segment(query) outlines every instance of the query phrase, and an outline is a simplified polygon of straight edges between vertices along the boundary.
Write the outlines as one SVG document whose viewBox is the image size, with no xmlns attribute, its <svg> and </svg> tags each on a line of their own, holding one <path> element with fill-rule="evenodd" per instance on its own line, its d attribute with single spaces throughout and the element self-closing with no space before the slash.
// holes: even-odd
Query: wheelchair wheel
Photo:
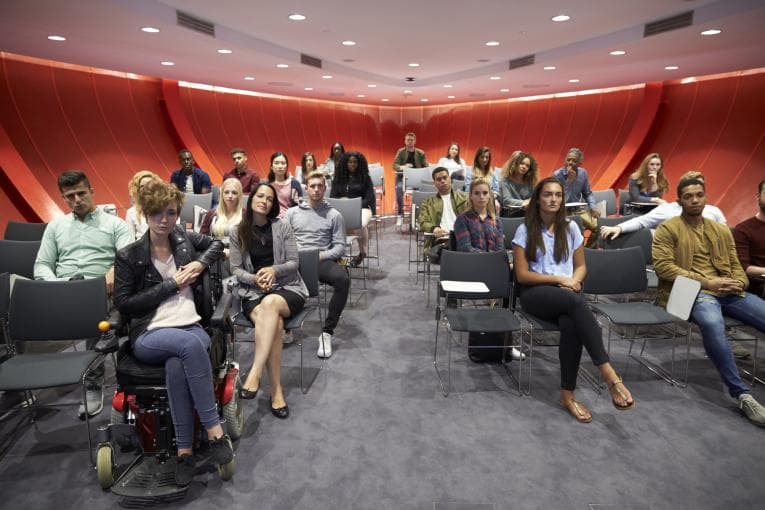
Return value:
<svg viewBox="0 0 765 510">
<path fill-rule="evenodd" d="M 241 403 L 239 396 L 239 391 L 242 385 L 238 375 L 231 400 L 223 406 L 223 416 L 226 421 L 226 429 L 229 436 L 233 441 L 237 440 L 242 436 L 244 425 L 244 407 Z"/>
<path fill-rule="evenodd" d="M 97 451 L 96 466 L 98 479 L 102 489 L 109 489 L 114 483 L 114 458 L 112 446 L 110 444 L 100 445 Z"/>
<path fill-rule="evenodd" d="M 225 481 L 231 480 L 235 474 L 236 468 L 236 457 L 232 461 L 226 464 L 222 464 L 218 466 L 218 470 L 220 478 Z M 229 441 L 229 445 L 232 446 L 230 440 Z"/>
</svg>

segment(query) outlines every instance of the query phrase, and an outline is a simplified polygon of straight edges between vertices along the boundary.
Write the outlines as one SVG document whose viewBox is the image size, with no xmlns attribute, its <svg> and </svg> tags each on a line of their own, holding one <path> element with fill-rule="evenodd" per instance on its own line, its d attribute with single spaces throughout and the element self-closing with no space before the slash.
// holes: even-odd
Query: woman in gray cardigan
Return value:
<svg viewBox="0 0 765 510">
<path fill-rule="evenodd" d="M 289 417 L 289 410 L 284 398 L 280 378 L 281 369 L 282 337 L 285 320 L 303 308 L 308 291 L 298 272 L 298 249 L 294 235 L 288 222 L 278 220 L 279 206 L 275 190 L 269 183 L 261 182 L 250 196 L 240 226 L 230 235 L 230 259 L 232 274 L 238 279 L 243 313 L 247 314 L 255 326 L 255 353 L 253 365 L 240 391 L 240 397 L 244 399 L 256 399 L 263 370 L 267 365 L 271 392 L 271 412 L 277 417 L 283 419 Z"/>
</svg>

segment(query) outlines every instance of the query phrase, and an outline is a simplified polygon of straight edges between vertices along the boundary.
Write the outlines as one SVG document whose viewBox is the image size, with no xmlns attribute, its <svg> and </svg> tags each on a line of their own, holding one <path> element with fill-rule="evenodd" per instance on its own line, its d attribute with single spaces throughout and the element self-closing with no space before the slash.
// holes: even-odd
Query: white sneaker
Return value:
<svg viewBox="0 0 765 510">
<path fill-rule="evenodd" d="M 283 337 L 283 344 L 288 345 L 288 344 L 292 344 L 295 340 L 292 331 L 285 331 Z"/>
<path fill-rule="evenodd" d="M 527 356 L 518 349 L 512 346 L 511 357 L 514 360 L 524 360 Z"/>
<path fill-rule="evenodd" d="M 325 359 L 331 357 L 332 353 L 332 335 L 328 333 L 324 332 L 318 337 L 319 343 L 317 354 L 318 358 L 323 358 Z"/>
<path fill-rule="evenodd" d="M 103 388 L 98 388 L 96 389 L 86 389 L 86 400 L 89 416 L 96 416 L 103 410 Z M 85 404 L 81 403 L 78 410 L 78 414 L 81 420 L 85 418 Z"/>
<path fill-rule="evenodd" d="M 403 222 L 403 217 L 401 216 L 397 216 L 396 226 L 399 227 L 401 227 Z"/>
<path fill-rule="evenodd" d="M 765 427 L 765 407 L 758 403 L 750 393 L 743 393 L 738 398 L 738 405 L 750 422 L 761 427 Z"/>
</svg>

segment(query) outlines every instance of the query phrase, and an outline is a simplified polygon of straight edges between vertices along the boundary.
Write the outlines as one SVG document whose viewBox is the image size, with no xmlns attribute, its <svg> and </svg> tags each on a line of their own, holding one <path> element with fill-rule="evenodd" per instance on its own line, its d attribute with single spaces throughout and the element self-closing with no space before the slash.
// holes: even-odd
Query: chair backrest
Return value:
<svg viewBox="0 0 765 510">
<path fill-rule="evenodd" d="M 418 211 L 424 201 L 435 194 L 432 192 L 420 191 L 416 190 L 412 192 L 412 202 L 416 207 Z"/>
<path fill-rule="evenodd" d="M 584 225 L 581 216 L 577 215 L 572 215 L 567 217 L 567 219 L 576 223 L 579 228 L 580 232 L 584 232 Z"/>
<path fill-rule="evenodd" d="M 504 241 L 506 249 L 512 249 L 512 241 L 519 226 L 524 223 L 525 218 L 523 217 L 512 218 L 500 217 L 505 241 Z"/>
<path fill-rule="evenodd" d="M 180 215 L 181 221 L 184 222 L 183 226 L 185 229 L 185 224 L 190 223 L 194 224 L 195 219 L 194 210 L 194 206 L 198 206 L 208 212 L 211 208 L 212 202 L 212 192 L 205 194 L 199 194 L 185 193 L 185 198 Z"/>
<path fill-rule="evenodd" d="M 643 253 L 645 265 L 652 265 L 652 248 L 653 236 L 650 229 L 643 228 L 633 232 L 622 234 L 615 239 L 603 241 L 603 247 L 608 250 L 613 249 L 624 249 L 632 247 L 639 247 Z"/>
<path fill-rule="evenodd" d="M 503 250 L 491 252 L 462 252 L 443 250 L 440 261 L 440 280 L 447 281 L 482 282 L 489 288 L 489 293 L 478 296 L 474 294 L 450 294 L 450 297 L 461 299 L 510 298 L 510 285 L 511 287 L 509 264 L 507 252 Z"/>
<path fill-rule="evenodd" d="M 309 250 L 303 250 L 299 251 L 299 271 L 308 291 L 309 297 L 314 297 L 319 296 L 319 249 L 311 249 Z"/>
<path fill-rule="evenodd" d="M 636 216 L 638 216 L 634 214 L 629 215 L 625 216 L 603 217 L 603 216 L 597 218 L 597 227 L 606 226 L 615 226 Z"/>
<path fill-rule="evenodd" d="M 34 278 L 33 269 L 41 241 L 24 241 L 0 240 L 0 273 L 5 273 L 16 274 L 30 279 Z"/>
<path fill-rule="evenodd" d="M 625 214 L 625 206 L 630 203 L 630 199 L 629 190 L 625 189 L 619 189 L 618 194 L 619 212 L 620 216 Z"/>
<path fill-rule="evenodd" d="M 644 257 L 642 251 L 638 246 L 619 250 L 597 250 L 586 248 L 584 250 L 587 273 L 582 286 L 585 293 L 594 294 L 622 294 L 638 292 L 644 292 L 647 288 L 647 280 Z"/>
<path fill-rule="evenodd" d="M 362 223 L 361 218 L 361 206 L 362 200 L 360 196 L 355 198 L 326 198 L 326 201 L 333 207 L 338 210 L 343 218 L 345 225 L 346 231 L 361 228 Z"/>
<path fill-rule="evenodd" d="M 592 190 L 593 197 L 596 203 L 602 201 L 606 201 L 606 214 L 609 215 L 616 214 L 617 210 L 616 195 L 613 189 L 608 189 L 604 190 Z"/>
<path fill-rule="evenodd" d="M 70 340 L 92 338 L 99 336 L 98 323 L 106 319 L 108 315 L 106 285 L 104 277 L 84 280 L 66 281 L 16 280 L 10 302 L 9 321 L 11 339 L 18 341 Z"/>
<path fill-rule="evenodd" d="M 688 320 L 696 299 L 701 289 L 701 285 L 699 281 L 680 275 L 675 278 L 666 307 L 666 311 L 670 314 L 682 320 Z"/>
<path fill-rule="evenodd" d="M 410 168 L 404 168 L 403 181 L 404 189 L 419 189 L 423 180 L 430 180 L 432 183 L 431 171 L 428 167 L 424 168 Z"/>
<path fill-rule="evenodd" d="M 424 181 L 420 183 L 419 191 L 430 193 L 435 193 L 438 191 L 437 190 L 436 186 L 431 183 L 425 183 Z"/>
<path fill-rule="evenodd" d="M 12 220 L 8 221 L 4 235 L 4 239 L 8 240 L 25 241 L 40 241 L 47 226 L 47 223 L 35 223 L 19 222 Z"/>
<path fill-rule="evenodd" d="M 383 186 L 384 176 L 384 168 L 381 166 L 377 166 L 369 165 L 369 170 L 372 181 L 373 187 L 379 187 Z"/>
</svg>

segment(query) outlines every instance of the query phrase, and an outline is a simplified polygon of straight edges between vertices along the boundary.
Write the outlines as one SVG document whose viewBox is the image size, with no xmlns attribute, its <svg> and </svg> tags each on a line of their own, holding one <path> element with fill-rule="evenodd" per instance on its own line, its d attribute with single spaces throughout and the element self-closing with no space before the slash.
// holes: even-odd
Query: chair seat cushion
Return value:
<svg viewBox="0 0 765 510">
<path fill-rule="evenodd" d="M 666 312 L 663 308 L 644 302 L 631 302 L 627 303 L 597 303 L 593 305 L 593 309 L 609 318 L 614 324 L 637 325 L 652 325 L 670 323 L 677 320 L 674 316 Z"/>
<path fill-rule="evenodd" d="M 116 375 L 118 383 L 123 386 L 128 385 L 165 385 L 165 370 L 164 365 L 152 365 L 144 363 L 135 358 L 133 354 L 128 352 L 124 354 L 119 358 L 116 371 Z"/>
<path fill-rule="evenodd" d="M 533 330 L 544 331 L 559 331 L 559 326 L 556 322 L 552 322 L 544 320 L 524 312 L 523 316 L 531 325 Z"/>
<path fill-rule="evenodd" d="M 478 332 L 491 333 L 511 331 L 516 331 L 521 329 L 520 321 L 507 309 L 503 308 L 446 308 L 445 315 L 447 320 L 452 331 L 465 332 Z"/>
<path fill-rule="evenodd" d="M 102 355 L 92 351 L 84 351 L 82 352 L 66 352 L 35 354 L 24 354 L 15 356 L 8 359 L 0 365 L 0 390 L 7 390 L 42 389 L 81 383 L 86 370 L 90 364 Z"/>
<path fill-rule="evenodd" d="M 315 309 L 315 306 L 305 306 L 302 310 L 288 319 L 284 325 L 284 329 L 288 331 L 301 328 L 304 321 Z M 249 328 L 255 327 L 248 317 L 244 313 L 239 313 L 234 318 L 234 325 Z"/>
</svg>

